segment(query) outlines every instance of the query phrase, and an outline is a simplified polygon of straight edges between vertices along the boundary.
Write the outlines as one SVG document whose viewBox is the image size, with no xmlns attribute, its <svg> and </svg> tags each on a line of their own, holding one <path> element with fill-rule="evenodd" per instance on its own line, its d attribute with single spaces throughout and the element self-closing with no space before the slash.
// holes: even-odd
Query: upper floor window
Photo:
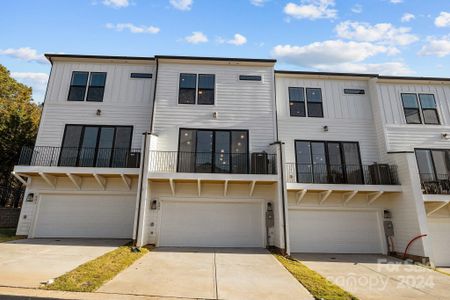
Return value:
<svg viewBox="0 0 450 300">
<path fill-rule="evenodd" d="M 191 74 L 184 73 L 180 74 L 179 93 L 179 97 L 178 104 L 191 104 L 212 105 L 214 104 L 215 84 L 215 75 L 211 74 Z"/>
<path fill-rule="evenodd" d="M 73 71 L 72 76 L 68 97 L 68 101 L 92 101 L 99 102 L 103 101 L 104 90 L 106 79 L 106 73 L 102 72 L 91 72 Z"/>
<path fill-rule="evenodd" d="M 433 94 L 425 94 L 405 93 L 401 94 L 404 111 L 406 122 L 409 124 L 439 124 L 439 118 L 437 110 L 436 102 Z"/>
<path fill-rule="evenodd" d="M 289 96 L 290 116 L 305 117 L 305 116 L 312 117 L 323 117 L 322 93 L 320 88 L 313 88 L 293 87 L 289 87 Z M 306 107 L 305 104 L 305 98 L 306 100 Z"/>
<path fill-rule="evenodd" d="M 424 193 L 433 194 L 450 193 L 450 149 L 445 150 L 443 149 L 416 149 L 415 151 L 419 173 Z"/>
</svg>

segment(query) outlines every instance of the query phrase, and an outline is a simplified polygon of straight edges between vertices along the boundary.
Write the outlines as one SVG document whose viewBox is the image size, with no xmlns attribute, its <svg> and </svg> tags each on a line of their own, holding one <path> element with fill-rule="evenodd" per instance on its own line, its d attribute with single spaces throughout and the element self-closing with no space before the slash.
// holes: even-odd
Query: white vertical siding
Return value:
<svg viewBox="0 0 450 300">
<path fill-rule="evenodd" d="M 153 132 L 158 135 L 158 151 L 176 151 L 178 147 L 178 138 L 179 128 L 241 129 L 249 130 L 249 143 L 250 151 L 263 151 L 275 140 L 275 118 L 273 94 L 273 67 L 262 67 L 227 65 L 187 64 L 161 63 L 159 64 L 155 105 L 155 115 L 153 127 Z M 215 105 L 188 105 L 178 104 L 178 90 L 180 73 L 215 74 Z M 250 75 L 262 75 L 262 81 L 239 81 L 239 75 Z M 217 119 L 213 118 L 213 112 L 217 112 Z"/>
<path fill-rule="evenodd" d="M 154 73 L 154 65 L 150 60 L 131 64 L 121 63 L 91 63 L 85 62 L 79 63 L 55 61 L 53 65 L 48 87 L 42 118 L 36 143 L 37 146 L 61 146 L 65 125 L 70 124 L 113 125 L 126 125 L 133 126 L 133 134 L 132 147 L 140 148 L 141 144 L 142 132 L 149 130 L 151 115 L 154 79 L 131 79 L 129 74 L 133 72 L 148 73 Z M 89 102 L 67 101 L 71 78 L 73 71 L 107 72 L 103 102 Z M 101 116 L 96 116 L 97 108 L 102 111 Z"/>
<path fill-rule="evenodd" d="M 376 132 L 374 128 L 374 123 L 368 88 L 368 81 L 359 80 L 314 79 L 300 76 L 295 77 L 276 74 L 276 92 L 279 135 L 279 139 L 286 143 L 286 162 L 295 162 L 294 140 L 306 140 L 349 141 L 359 142 L 362 160 L 366 165 L 379 160 Z M 299 87 L 322 88 L 324 118 L 290 117 L 288 87 Z M 350 95 L 344 94 L 344 88 L 363 89 L 367 92 L 363 95 Z M 323 126 L 328 126 L 329 132 L 323 132 Z"/>
</svg>

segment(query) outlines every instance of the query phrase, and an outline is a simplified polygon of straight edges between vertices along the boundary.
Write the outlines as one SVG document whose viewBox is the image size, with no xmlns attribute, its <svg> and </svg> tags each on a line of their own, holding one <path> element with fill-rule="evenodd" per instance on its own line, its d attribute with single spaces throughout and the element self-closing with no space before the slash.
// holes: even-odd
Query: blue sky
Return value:
<svg viewBox="0 0 450 300">
<path fill-rule="evenodd" d="M 50 66 L 43 57 L 43 53 L 59 53 L 152 56 L 156 54 L 274 58 L 278 60 L 277 69 L 285 69 L 374 73 L 397 75 L 430 76 L 450 76 L 450 0 L 228 0 L 82 0 L 72 1 L 50 0 L 16 0 L 3 2 L 0 14 L 0 63 L 6 66 L 18 80 L 34 87 L 34 99 L 40 103 L 43 99 Z"/>
</svg>

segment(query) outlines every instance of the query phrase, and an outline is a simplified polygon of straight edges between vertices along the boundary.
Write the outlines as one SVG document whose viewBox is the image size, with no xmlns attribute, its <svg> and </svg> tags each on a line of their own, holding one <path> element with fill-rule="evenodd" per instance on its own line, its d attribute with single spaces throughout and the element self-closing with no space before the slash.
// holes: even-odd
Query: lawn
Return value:
<svg viewBox="0 0 450 300">
<path fill-rule="evenodd" d="M 16 229 L 14 228 L 0 228 L 0 243 L 15 240 L 24 238 L 21 236 L 16 236 Z"/>
<path fill-rule="evenodd" d="M 75 269 L 55 279 L 53 283 L 43 287 L 44 289 L 70 291 L 85 292 L 92 292 L 96 290 L 106 282 L 112 279 L 119 273 L 128 267 L 138 259 L 149 252 L 150 250 L 146 248 L 140 248 L 140 252 L 133 252 L 131 245 L 124 245 L 97 258 L 79 266 Z"/>
<path fill-rule="evenodd" d="M 277 259 L 299 282 L 313 295 L 315 299 L 334 300 L 356 300 L 359 299 L 344 290 L 338 286 L 329 281 L 324 277 L 308 268 L 299 261 L 295 259 L 287 257 L 274 253 L 273 254 Z"/>
</svg>

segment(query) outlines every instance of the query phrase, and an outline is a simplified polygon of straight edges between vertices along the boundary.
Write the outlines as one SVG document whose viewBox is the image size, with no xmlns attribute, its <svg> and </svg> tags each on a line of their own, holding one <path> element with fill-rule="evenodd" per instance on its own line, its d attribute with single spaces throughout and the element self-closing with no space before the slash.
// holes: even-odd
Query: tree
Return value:
<svg viewBox="0 0 450 300">
<path fill-rule="evenodd" d="M 32 88 L 18 82 L 10 76 L 10 73 L 7 68 L 0 64 L 0 182 L 9 178 L 10 174 L 18 160 L 22 146 L 29 145 L 33 145 L 37 135 L 41 112 L 41 107 L 32 101 Z"/>
</svg>

